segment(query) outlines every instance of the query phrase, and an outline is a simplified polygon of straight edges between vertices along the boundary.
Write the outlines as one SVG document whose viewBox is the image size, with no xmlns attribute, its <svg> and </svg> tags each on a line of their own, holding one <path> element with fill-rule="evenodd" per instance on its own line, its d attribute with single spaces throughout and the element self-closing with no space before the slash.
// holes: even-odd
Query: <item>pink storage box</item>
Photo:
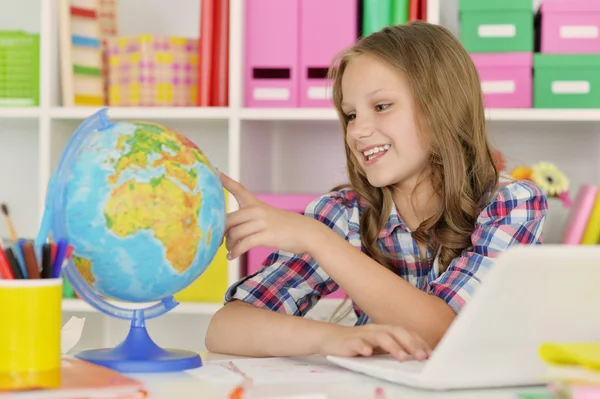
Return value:
<svg viewBox="0 0 600 399">
<path fill-rule="evenodd" d="M 532 75 L 533 59 L 533 53 L 478 53 L 480 54 L 470 54 L 479 73 L 484 100 L 484 104 L 486 108 L 532 108 L 532 91 L 533 79 Z"/>
<path fill-rule="evenodd" d="M 318 197 L 318 195 L 287 195 L 266 194 L 262 195 L 256 195 L 257 198 L 273 206 L 302 214 L 305 210 L 309 203 Z M 259 247 L 248 251 L 246 258 L 247 273 L 248 275 L 256 273 L 261 268 L 264 261 L 276 249 L 263 247 Z M 326 297 L 328 298 L 345 298 L 345 293 L 339 287 L 338 290 Z"/>
<path fill-rule="evenodd" d="M 167 37 L 148 35 L 126 37 L 107 37 L 109 103 L 112 106 L 196 106 L 197 87 L 198 40 L 180 37 Z"/>
<path fill-rule="evenodd" d="M 600 53 L 600 0 L 544 0 L 541 7 L 542 22 L 541 27 L 541 53 L 581 54 L 590 53 Z"/>
<path fill-rule="evenodd" d="M 299 0 L 247 0 L 245 14 L 245 39 L 244 106 L 249 107 L 298 107 L 298 24 Z"/>
<path fill-rule="evenodd" d="M 355 42 L 357 38 L 357 14 L 358 6 L 356 0 L 300 0 L 300 65 L 299 70 L 300 78 L 299 107 L 331 107 L 331 82 L 326 79 L 327 71 L 335 55 Z M 337 21 L 333 25 L 332 21 Z"/>
</svg>

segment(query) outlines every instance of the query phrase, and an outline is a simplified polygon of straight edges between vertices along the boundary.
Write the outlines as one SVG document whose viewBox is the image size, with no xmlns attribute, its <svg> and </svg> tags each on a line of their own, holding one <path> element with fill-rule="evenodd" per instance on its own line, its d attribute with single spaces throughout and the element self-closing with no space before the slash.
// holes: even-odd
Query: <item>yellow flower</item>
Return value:
<svg viewBox="0 0 600 399">
<path fill-rule="evenodd" d="M 531 180 L 539 186 L 548 196 L 553 197 L 559 196 L 559 195 L 568 191 L 569 187 L 569 181 L 565 175 L 553 164 L 548 162 L 541 162 L 532 166 Z"/>
<path fill-rule="evenodd" d="M 516 180 L 531 180 L 531 176 L 533 171 L 531 168 L 524 166 L 518 166 L 512 170 L 510 174 L 513 179 Z"/>
</svg>

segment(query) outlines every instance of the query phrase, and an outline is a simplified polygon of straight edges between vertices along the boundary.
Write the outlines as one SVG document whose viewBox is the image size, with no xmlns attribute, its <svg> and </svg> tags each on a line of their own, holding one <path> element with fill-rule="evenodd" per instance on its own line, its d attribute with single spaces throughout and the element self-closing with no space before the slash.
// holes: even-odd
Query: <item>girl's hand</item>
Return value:
<svg viewBox="0 0 600 399">
<path fill-rule="evenodd" d="M 269 205 L 257 199 L 238 182 L 219 171 L 223 186 L 235 197 L 239 205 L 239 210 L 227 214 L 225 231 L 226 247 L 229 252 L 228 259 L 234 259 L 255 247 L 261 246 L 274 248 L 294 253 L 305 253 L 309 252 L 310 237 L 315 228 L 319 228 L 319 222 L 315 220 L 293 212 L 283 210 Z"/>
<path fill-rule="evenodd" d="M 376 353 L 380 354 L 384 353 L 388 353 L 401 361 L 408 360 L 411 356 L 416 360 L 424 360 L 430 357 L 432 351 L 423 339 L 419 336 L 401 327 L 372 324 L 354 327 L 346 327 L 342 330 L 337 330 L 325 338 L 321 345 L 320 352 L 325 355 L 333 355 L 350 357 L 359 356 L 369 356 Z"/>
</svg>

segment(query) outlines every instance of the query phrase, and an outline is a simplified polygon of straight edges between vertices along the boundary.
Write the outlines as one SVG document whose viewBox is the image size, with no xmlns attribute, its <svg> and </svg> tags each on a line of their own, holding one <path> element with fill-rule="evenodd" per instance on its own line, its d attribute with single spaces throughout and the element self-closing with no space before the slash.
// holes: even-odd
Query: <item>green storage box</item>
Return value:
<svg viewBox="0 0 600 399">
<path fill-rule="evenodd" d="M 0 31 L 0 106 L 35 106 L 39 105 L 39 35 L 27 33 L 22 31 Z"/>
<path fill-rule="evenodd" d="M 460 0 L 459 6 L 460 24 L 460 39 L 466 50 L 472 53 L 525 52 L 532 52 L 534 48 L 534 23 L 533 0 Z"/>
<path fill-rule="evenodd" d="M 534 85 L 533 104 L 534 108 L 600 108 L 600 54 L 584 54 L 580 55 L 562 54 L 534 54 Z"/>
</svg>

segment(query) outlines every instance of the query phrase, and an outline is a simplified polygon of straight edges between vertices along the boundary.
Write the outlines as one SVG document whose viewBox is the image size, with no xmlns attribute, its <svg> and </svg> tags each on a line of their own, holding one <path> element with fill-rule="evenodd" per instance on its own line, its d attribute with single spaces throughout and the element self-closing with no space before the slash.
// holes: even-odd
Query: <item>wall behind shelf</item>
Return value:
<svg viewBox="0 0 600 399">
<path fill-rule="evenodd" d="M 180 36 L 194 38 L 198 38 L 199 34 L 200 20 L 200 9 L 201 1 L 197 0 L 178 0 L 175 2 L 167 3 L 163 0 L 121 0 L 118 4 L 118 24 L 120 31 L 120 35 L 135 35 L 149 33 L 157 35 Z M 143 17 L 140 16 L 143 11 Z"/>
<path fill-rule="evenodd" d="M 301 194 L 325 193 L 336 185 L 347 182 L 347 177 L 342 133 L 337 121 L 247 121 L 242 124 L 242 138 L 241 181 L 254 193 Z"/>
<path fill-rule="evenodd" d="M 41 3 L 39 2 L 47 0 L 0 0 L 0 30 L 23 30 L 34 33 L 40 33 Z"/>
<path fill-rule="evenodd" d="M 17 234 L 22 237 L 34 238 L 37 232 L 38 222 L 38 206 L 39 202 L 38 187 L 38 169 L 39 165 L 38 154 L 39 143 L 38 138 L 38 119 L 5 119 L 0 124 L 0 168 L 2 172 L 0 176 L 0 203 L 6 203 L 8 207 Z M 3 219 L 0 223 L 0 237 L 6 238 L 10 236 L 6 224 Z"/>
</svg>

